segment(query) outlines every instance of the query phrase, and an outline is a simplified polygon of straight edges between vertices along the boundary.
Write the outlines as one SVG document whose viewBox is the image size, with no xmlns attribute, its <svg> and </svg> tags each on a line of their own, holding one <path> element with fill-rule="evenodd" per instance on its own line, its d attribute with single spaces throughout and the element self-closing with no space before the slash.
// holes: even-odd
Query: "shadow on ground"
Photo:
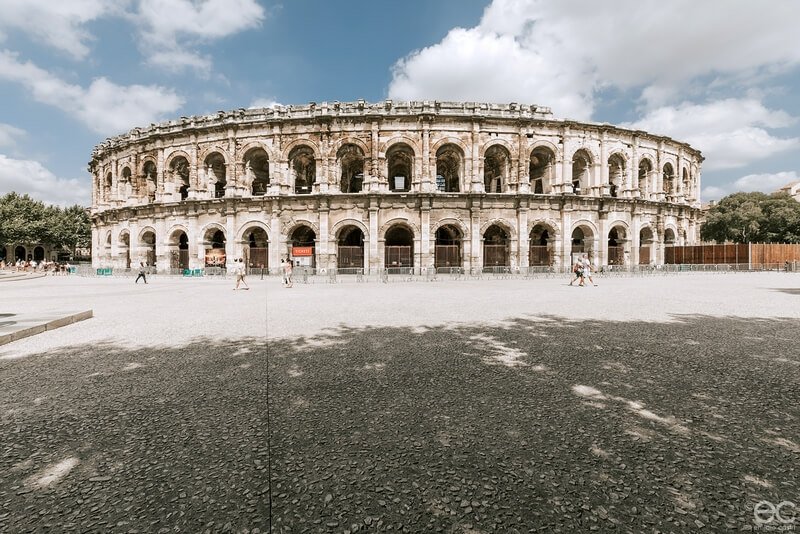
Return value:
<svg viewBox="0 0 800 534">
<path fill-rule="evenodd" d="M 0 430 L 5 437 L 0 464 L 0 530 L 35 531 L 50 525 L 73 531 L 266 531 L 270 528 L 267 433 L 267 356 L 269 352 L 272 525 L 273 532 L 488 532 L 681 531 L 742 529 L 753 525 L 753 504 L 797 499 L 798 491 L 800 360 L 796 354 L 797 320 L 762 320 L 685 316 L 670 323 L 571 321 L 555 317 L 512 320 L 500 326 L 475 324 L 444 329 L 396 328 L 339 329 L 309 340 L 202 342 L 185 347 L 133 352 L 115 346 L 69 347 L 57 353 L 0 362 Z"/>
</svg>

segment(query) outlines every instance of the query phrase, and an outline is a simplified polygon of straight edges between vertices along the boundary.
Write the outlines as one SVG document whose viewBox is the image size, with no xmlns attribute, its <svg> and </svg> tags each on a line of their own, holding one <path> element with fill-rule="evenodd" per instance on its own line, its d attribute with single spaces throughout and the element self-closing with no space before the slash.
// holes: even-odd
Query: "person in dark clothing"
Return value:
<svg viewBox="0 0 800 534">
<path fill-rule="evenodd" d="M 139 279 L 143 279 L 144 283 L 147 284 L 146 275 L 146 268 L 143 262 L 140 262 L 140 266 L 138 275 L 134 283 L 138 283 Z"/>
</svg>

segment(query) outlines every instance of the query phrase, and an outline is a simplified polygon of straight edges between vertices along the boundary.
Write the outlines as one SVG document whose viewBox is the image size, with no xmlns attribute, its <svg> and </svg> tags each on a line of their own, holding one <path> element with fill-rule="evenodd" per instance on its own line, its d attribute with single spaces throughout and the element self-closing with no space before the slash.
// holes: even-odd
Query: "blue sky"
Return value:
<svg viewBox="0 0 800 534">
<path fill-rule="evenodd" d="M 770 191 L 800 178 L 800 43 L 800 3 L 793 0 L 768 0 L 757 5 L 739 0 L 617 0 L 606 2 L 587 0 L 289 0 L 0 0 L 0 194 L 15 190 L 51 203 L 90 203 L 90 178 L 85 168 L 93 147 L 106 137 L 162 120 L 258 105 L 357 100 L 468 100 L 531 103 L 552 107 L 555 117 L 617 124 L 666 135 L 689 142 L 704 152 L 703 201 L 712 200 L 738 190 Z"/>
</svg>

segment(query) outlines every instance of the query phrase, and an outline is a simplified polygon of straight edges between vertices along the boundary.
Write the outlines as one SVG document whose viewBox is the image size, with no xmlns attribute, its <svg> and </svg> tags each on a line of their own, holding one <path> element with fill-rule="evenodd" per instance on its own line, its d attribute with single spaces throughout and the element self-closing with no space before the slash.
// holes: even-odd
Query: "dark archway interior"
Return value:
<svg viewBox="0 0 800 534">
<path fill-rule="evenodd" d="M 509 237 L 507 232 L 501 227 L 497 225 L 491 225 L 484 234 L 484 242 L 488 244 L 503 245 L 507 245 L 509 241 Z"/>
<path fill-rule="evenodd" d="M 394 226 L 387 231 L 385 241 L 386 246 L 413 246 L 413 234 L 409 229 L 403 226 Z"/>
<path fill-rule="evenodd" d="M 445 225 L 437 229 L 436 234 L 436 245 L 457 245 L 461 243 L 462 237 L 460 230 L 452 225 Z"/>
<path fill-rule="evenodd" d="M 437 190 L 447 192 L 458 192 L 460 189 L 460 171 L 462 159 L 460 152 L 453 145 L 445 145 L 437 151 L 436 158 L 436 180 Z"/>
<path fill-rule="evenodd" d="M 225 238 L 224 233 L 220 230 L 216 230 L 212 235 L 210 240 L 211 248 L 214 249 L 221 249 L 225 248 Z"/>
<path fill-rule="evenodd" d="M 361 148 L 356 145 L 348 144 L 339 149 L 337 156 L 340 162 L 341 176 L 340 188 L 343 193 L 356 193 L 361 191 L 363 186 L 365 157 Z"/>
<path fill-rule="evenodd" d="M 355 226 L 348 226 L 343 228 L 339 234 L 338 243 L 339 246 L 363 247 L 364 241 L 364 235 L 361 229 Z"/>
<path fill-rule="evenodd" d="M 255 196 L 266 194 L 270 180 L 269 169 L 269 159 L 265 150 L 261 148 L 254 148 L 247 152 L 245 156 L 245 169 L 252 179 L 251 188 L 251 194 Z"/>
<path fill-rule="evenodd" d="M 298 226 L 291 234 L 289 240 L 293 246 L 299 247 L 308 246 L 315 246 L 316 235 L 312 228 L 305 226 Z"/>
</svg>

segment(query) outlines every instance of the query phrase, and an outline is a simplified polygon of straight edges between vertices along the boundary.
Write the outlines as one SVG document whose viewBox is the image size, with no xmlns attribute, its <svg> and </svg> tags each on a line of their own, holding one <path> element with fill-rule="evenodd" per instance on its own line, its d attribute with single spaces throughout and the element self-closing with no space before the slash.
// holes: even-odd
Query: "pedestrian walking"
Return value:
<svg viewBox="0 0 800 534">
<path fill-rule="evenodd" d="M 593 282 L 592 273 L 592 266 L 590 260 L 588 259 L 588 255 L 584 255 L 582 260 L 583 266 L 583 270 L 584 278 L 588 278 L 588 279 L 596 288 L 597 284 Z"/>
<path fill-rule="evenodd" d="M 147 284 L 146 275 L 146 268 L 143 262 L 140 262 L 140 265 L 137 278 L 136 277 L 135 283 L 139 283 L 138 282 L 140 278 L 144 281 L 144 284 Z"/>
<path fill-rule="evenodd" d="M 240 257 L 239 259 L 235 260 L 235 267 L 234 271 L 236 276 L 236 286 L 232 289 L 236 290 L 239 289 L 240 284 L 244 284 L 245 287 L 243 289 L 250 289 L 245 280 L 245 269 L 243 261 Z"/>
<path fill-rule="evenodd" d="M 573 266 L 573 271 L 572 271 L 575 276 L 575 278 L 570 281 L 569 285 L 572 286 L 575 281 L 580 281 L 579 286 L 584 286 L 584 281 L 583 264 L 579 259 Z"/>
<path fill-rule="evenodd" d="M 293 281 L 292 277 L 293 271 L 293 265 L 291 259 L 287 259 L 285 266 L 285 272 L 284 270 L 286 281 L 286 287 L 290 288 L 293 287 Z"/>
</svg>

